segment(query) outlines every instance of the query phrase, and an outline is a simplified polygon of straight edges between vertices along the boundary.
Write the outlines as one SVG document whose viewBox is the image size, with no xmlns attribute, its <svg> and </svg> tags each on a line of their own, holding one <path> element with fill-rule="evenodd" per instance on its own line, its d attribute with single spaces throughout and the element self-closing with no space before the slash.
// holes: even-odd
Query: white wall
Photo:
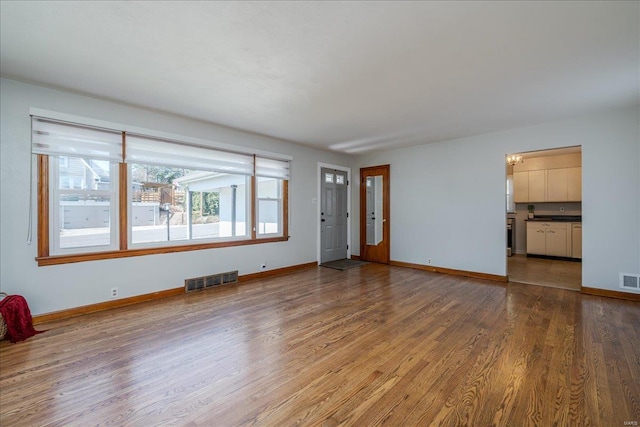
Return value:
<svg viewBox="0 0 640 427">
<path fill-rule="evenodd" d="M 122 298 L 183 286 L 185 278 L 238 269 L 241 275 L 260 271 L 260 262 L 266 262 L 267 269 L 271 269 L 316 261 L 316 225 L 316 205 L 311 202 L 316 195 L 317 181 L 316 171 L 318 161 L 348 166 L 350 161 L 347 156 L 318 150 L 224 127 L 132 107 L 10 80 L 2 79 L 0 83 L 0 154 L 1 158 L 0 227 L 0 286 L 3 292 L 23 294 L 27 299 L 35 315 L 109 300 L 110 287 L 118 286 Z M 38 267 L 36 263 L 36 240 L 29 246 L 26 241 L 28 225 L 30 146 L 29 107 L 34 107 L 214 141 L 286 154 L 293 156 L 290 187 L 290 240 L 285 242 L 88 262 L 44 267 Z"/>
<path fill-rule="evenodd" d="M 505 190 L 505 174 L 504 159 L 506 154 L 578 145 L 582 145 L 583 185 L 583 286 L 604 289 L 619 290 L 619 272 L 640 273 L 640 112 L 638 108 L 629 108 L 492 134 L 475 136 L 415 147 L 358 156 L 352 164 L 355 175 L 361 167 L 391 164 L 391 260 L 426 264 L 429 257 L 435 266 L 500 275 L 506 275 L 504 194 Z M 359 250 L 359 222 L 358 180 L 354 178 L 352 239 L 356 254 Z"/>
</svg>

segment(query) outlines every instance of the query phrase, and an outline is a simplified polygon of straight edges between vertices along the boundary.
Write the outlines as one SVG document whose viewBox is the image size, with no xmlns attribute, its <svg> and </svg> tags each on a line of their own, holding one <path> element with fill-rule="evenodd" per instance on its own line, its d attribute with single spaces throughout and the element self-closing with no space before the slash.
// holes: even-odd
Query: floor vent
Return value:
<svg viewBox="0 0 640 427">
<path fill-rule="evenodd" d="M 620 288 L 633 291 L 640 292 L 640 275 L 621 273 L 620 276 Z"/>
<path fill-rule="evenodd" d="M 190 292 L 214 287 L 238 282 L 238 271 L 232 271 L 218 274 L 187 279 L 185 281 L 185 291 Z"/>
</svg>

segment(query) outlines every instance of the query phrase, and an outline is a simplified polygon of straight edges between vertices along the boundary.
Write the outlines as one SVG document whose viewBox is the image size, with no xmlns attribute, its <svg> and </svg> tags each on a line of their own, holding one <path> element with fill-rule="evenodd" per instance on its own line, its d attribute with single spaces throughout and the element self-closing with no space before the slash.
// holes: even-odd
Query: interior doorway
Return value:
<svg viewBox="0 0 640 427">
<path fill-rule="evenodd" d="M 580 291 L 582 283 L 582 159 L 580 146 L 511 154 L 507 156 L 506 175 L 507 223 L 506 238 L 507 243 L 506 258 L 507 274 L 509 281 L 575 290 Z"/>
<path fill-rule="evenodd" d="M 360 260 L 388 264 L 390 260 L 390 166 L 388 165 L 361 168 L 360 172 Z"/>
</svg>

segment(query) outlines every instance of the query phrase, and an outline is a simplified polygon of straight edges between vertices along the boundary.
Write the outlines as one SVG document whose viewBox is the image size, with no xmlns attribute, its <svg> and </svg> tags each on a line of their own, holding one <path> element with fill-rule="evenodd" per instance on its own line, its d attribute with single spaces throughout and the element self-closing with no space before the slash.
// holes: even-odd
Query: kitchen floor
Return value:
<svg viewBox="0 0 640 427">
<path fill-rule="evenodd" d="M 574 290 L 580 290 L 582 282 L 582 262 L 567 261 L 532 257 L 524 255 L 515 255 L 508 258 L 508 273 L 509 281 L 530 284 Z"/>
</svg>

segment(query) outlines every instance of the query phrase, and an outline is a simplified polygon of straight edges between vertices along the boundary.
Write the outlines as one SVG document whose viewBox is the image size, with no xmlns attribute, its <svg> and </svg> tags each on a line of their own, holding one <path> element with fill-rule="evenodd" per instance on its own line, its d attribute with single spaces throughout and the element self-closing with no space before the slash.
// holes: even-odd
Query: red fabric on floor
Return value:
<svg viewBox="0 0 640 427">
<path fill-rule="evenodd" d="M 21 295 L 9 295 L 0 301 L 0 312 L 7 326 L 7 331 L 4 338 L 9 340 L 13 343 L 24 340 L 36 334 L 45 331 L 37 331 L 33 328 L 31 312 L 26 301 Z"/>
</svg>

